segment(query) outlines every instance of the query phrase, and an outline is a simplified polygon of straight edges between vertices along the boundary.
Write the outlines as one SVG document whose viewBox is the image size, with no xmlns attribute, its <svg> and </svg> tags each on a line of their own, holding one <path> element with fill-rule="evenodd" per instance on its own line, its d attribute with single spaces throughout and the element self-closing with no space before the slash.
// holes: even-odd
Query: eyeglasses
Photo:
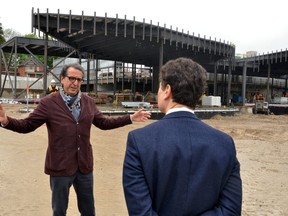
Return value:
<svg viewBox="0 0 288 216">
<path fill-rule="evenodd" d="M 73 84 L 76 80 L 81 83 L 82 82 L 84 82 L 84 79 L 71 76 L 67 76 L 67 77 L 69 80 L 69 82 L 70 80 Z"/>
</svg>

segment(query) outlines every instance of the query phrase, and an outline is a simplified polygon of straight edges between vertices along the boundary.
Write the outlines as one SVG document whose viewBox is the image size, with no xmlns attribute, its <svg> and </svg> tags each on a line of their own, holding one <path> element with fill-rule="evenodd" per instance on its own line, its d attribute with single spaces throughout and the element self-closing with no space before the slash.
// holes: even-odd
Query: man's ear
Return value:
<svg viewBox="0 0 288 216">
<path fill-rule="evenodd" d="M 173 96 L 172 95 L 171 87 L 168 83 L 165 87 L 165 92 L 164 99 L 167 99 Z"/>
</svg>

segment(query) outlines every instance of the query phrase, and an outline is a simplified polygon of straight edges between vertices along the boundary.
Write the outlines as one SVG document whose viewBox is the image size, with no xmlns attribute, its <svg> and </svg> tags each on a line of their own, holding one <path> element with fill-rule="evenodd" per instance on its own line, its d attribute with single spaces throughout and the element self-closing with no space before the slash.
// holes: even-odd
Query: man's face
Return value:
<svg viewBox="0 0 288 216">
<path fill-rule="evenodd" d="M 61 83 L 63 87 L 63 89 L 68 95 L 72 96 L 76 95 L 79 91 L 83 80 L 83 75 L 82 71 L 79 70 L 72 67 L 71 67 L 67 69 L 67 74 L 65 77 L 61 77 Z"/>
<path fill-rule="evenodd" d="M 54 81 L 53 83 L 52 81 L 51 86 L 55 87 L 56 83 Z"/>
</svg>

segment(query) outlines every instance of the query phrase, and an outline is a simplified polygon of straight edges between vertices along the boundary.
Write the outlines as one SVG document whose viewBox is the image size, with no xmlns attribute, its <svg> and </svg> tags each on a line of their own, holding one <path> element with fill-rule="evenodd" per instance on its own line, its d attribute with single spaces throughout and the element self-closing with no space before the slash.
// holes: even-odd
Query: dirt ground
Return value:
<svg viewBox="0 0 288 216">
<path fill-rule="evenodd" d="M 231 135 L 234 139 L 236 145 L 238 157 L 241 164 L 241 173 L 243 184 L 243 201 L 242 216 L 258 216 L 272 215 L 279 216 L 288 215 L 288 129 L 288 115 L 254 115 L 250 113 L 239 113 L 232 117 L 216 116 L 208 120 L 203 121 Z M 45 125 L 30 134 L 19 134 L 0 128 L 0 216 L 51 216 L 51 194 L 49 186 L 49 177 L 43 173 L 45 154 L 47 143 L 47 132 Z M 96 211 L 98 216 L 126 216 L 127 212 L 122 187 L 122 167 L 127 135 L 129 131 L 149 124 L 157 120 L 150 120 L 144 123 L 137 123 L 113 130 L 103 131 L 93 127 L 91 131 L 91 140 L 94 150 L 94 186 Z M 17 105 L 5 104 L 4 107 L 8 115 L 19 118 L 24 118 L 27 114 L 18 111 L 26 105 Z M 75 192 L 71 189 L 67 216 L 73 216 L 79 215 L 77 208 Z"/>
</svg>

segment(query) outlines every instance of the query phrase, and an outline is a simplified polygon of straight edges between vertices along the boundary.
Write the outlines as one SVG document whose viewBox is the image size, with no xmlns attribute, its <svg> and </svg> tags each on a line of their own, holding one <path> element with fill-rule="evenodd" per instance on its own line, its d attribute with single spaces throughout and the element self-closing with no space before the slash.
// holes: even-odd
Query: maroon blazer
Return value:
<svg viewBox="0 0 288 216">
<path fill-rule="evenodd" d="M 28 133 L 33 131 L 45 123 L 48 131 L 48 145 L 45 164 L 45 173 L 54 176 L 72 176 L 78 169 L 85 174 L 91 172 L 93 169 L 93 156 L 92 147 L 90 141 L 90 130 L 92 124 L 101 129 L 105 130 L 112 129 L 130 124 L 132 123 L 129 115 L 111 118 L 104 116 L 97 108 L 93 99 L 86 95 L 82 94 L 81 99 L 81 111 L 78 123 L 74 118 L 72 114 L 69 110 L 59 92 L 42 98 L 40 102 L 36 108 L 27 118 L 18 120 L 10 117 L 8 117 L 9 123 L 5 128 L 19 133 Z"/>
</svg>

